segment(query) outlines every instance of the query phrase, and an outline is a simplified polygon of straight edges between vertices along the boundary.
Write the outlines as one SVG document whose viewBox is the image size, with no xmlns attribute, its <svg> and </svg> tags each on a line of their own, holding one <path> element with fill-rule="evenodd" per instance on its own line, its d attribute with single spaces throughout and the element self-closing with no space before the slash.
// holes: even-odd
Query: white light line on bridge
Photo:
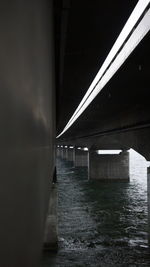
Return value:
<svg viewBox="0 0 150 267">
<path fill-rule="evenodd" d="M 150 11 L 148 11 L 137 26 L 133 32 L 133 30 L 136 24 L 144 11 L 150 2 L 150 0 L 139 0 L 131 15 L 128 20 L 116 41 L 106 59 L 103 64 L 92 83 L 86 93 L 73 115 L 61 133 L 56 137 L 58 138 L 65 132 L 66 132 L 75 121 L 83 112 L 93 100 L 97 95 L 104 87 L 125 61 L 148 32 L 150 29 Z M 125 41 L 130 34 L 132 34 L 126 42 Z M 122 45 L 123 47 L 119 53 L 119 51 Z"/>
<path fill-rule="evenodd" d="M 102 155 L 107 154 L 105 155 L 112 154 L 118 154 L 122 152 L 122 150 L 97 150 L 97 154 Z"/>
</svg>

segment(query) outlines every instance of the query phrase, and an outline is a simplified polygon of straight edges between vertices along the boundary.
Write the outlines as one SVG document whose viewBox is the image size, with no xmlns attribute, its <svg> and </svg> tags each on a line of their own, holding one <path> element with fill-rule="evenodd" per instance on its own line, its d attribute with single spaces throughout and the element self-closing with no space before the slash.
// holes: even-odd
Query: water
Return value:
<svg viewBox="0 0 150 267">
<path fill-rule="evenodd" d="M 78 168 L 73 168 L 71 164 L 62 160 L 58 160 L 57 165 L 58 177 L 59 199 L 58 217 L 59 225 L 59 250 L 57 254 L 45 253 L 42 262 L 42 267 L 78 267 L 90 266 L 93 267 L 121 267 L 150 266 L 150 250 L 148 244 L 148 229 L 147 194 L 146 162 L 143 158 L 132 151 L 130 165 L 131 179 L 130 183 L 112 182 L 108 183 L 96 181 L 87 181 L 87 169 L 82 167 Z"/>
</svg>

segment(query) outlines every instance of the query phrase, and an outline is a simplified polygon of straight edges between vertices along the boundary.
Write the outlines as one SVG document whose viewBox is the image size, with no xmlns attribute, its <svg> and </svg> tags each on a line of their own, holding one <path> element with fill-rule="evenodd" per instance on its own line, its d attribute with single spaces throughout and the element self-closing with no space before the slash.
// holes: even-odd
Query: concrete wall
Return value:
<svg viewBox="0 0 150 267">
<path fill-rule="evenodd" d="M 49 195 L 54 164 L 54 136 L 55 132 L 54 117 L 55 114 L 54 109 L 55 102 L 54 91 L 53 33 L 52 28 L 52 1 L 42 0 L 2 0 L 0 3 L 0 35 L 1 39 L 0 46 L 0 149 L 0 219 L 0 266 L 7 267 L 34 267 L 38 267 L 43 238 L 45 219 L 48 206 Z"/>
<path fill-rule="evenodd" d="M 106 180 L 123 180 L 128 181 L 129 179 L 129 153 L 127 152 L 123 152 L 119 154 L 102 155 L 98 155 L 95 150 L 89 153 L 89 178 L 93 179 Z"/>
<path fill-rule="evenodd" d="M 75 155 L 74 164 L 76 167 L 83 166 L 81 167 L 88 166 L 88 151 L 85 151 L 76 149 L 75 151 Z"/>
<path fill-rule="evenodd" d="M 58 184 L 54 183 L 53 184 L 50 197 L 49 204 L 48 212 L 46 222 L 44 237 L 44 250 L 51 251 L 57 251 L 58 247 L 58 231 L 57 227 L 58 223 L 57 218 L 58 194 L 57 185 Z"/>
</svg>

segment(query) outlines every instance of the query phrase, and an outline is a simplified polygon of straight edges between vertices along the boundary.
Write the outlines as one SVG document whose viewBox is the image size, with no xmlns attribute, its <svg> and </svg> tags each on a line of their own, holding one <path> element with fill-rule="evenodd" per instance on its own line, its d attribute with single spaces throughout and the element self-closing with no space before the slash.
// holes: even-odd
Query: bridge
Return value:
<svg viewBox="0 0 150 267">
<path fill-rule="evenodd" d="M 149 74 L 149 62 L 148 58 L 150 42 L 149 34 L 150 24 L 150 0 L 102 1 L 41 0 L 13 0 L 2 0 L 0 4 L 1 38 L 0 52 L 1 58 L 0 89 L 1 125 L 0 139 L 1 149 L 0 153 L 1 161 L 1 200 L 0 204 L 1 216 L 1 224 L 0 233 L 1 239 L 0 266 L 38 267 L 43 239 L 46 218 L 48 214 L 48 203 L 50 203 L 49 212 L 53 204 L 55 189 L 52 183 L 55 172 L 55 146 L 59 155 L 66 156 L 66 150 L 70 157 L 76 157 L 76 164 L 83 159 L 83 165 L 89 161 L 92 176 L 99 163 L 97 150 L 112 149 L 118 149 L 123 152 L 111 158 L 101 156 L 103 166 L 108 167 L 107 162 L 111 163 L 110 171 L 113 179 L 121 171 L 122 178 L 128 181 L 128 149 L 133 148 L 144 156 L 146 160 L 150 160 L 150 135 Z M 117 174 L 113 168 L 117 161 Z M 50 236 L 52 236 L 50 226 Z"/>
<path fill-rule="evenodd" d="M 103 4 L 96 0 L 92 6 L 82 1 L 82 4 L 77 1 L 72 3 L 67 1 L 66 7 L 64 1 L 64 7 L 62 19 L 61 45 L 64 49 L 60 56 L 60 73 L 64 75 L 58 79 L 59 86 L 58 93 L 57 112 L 58 116 L 57 129 L 57 135 L 64 133 L 57 139 L 59 144 L 74 144 L 86 146 L 98 145 L 102 149 L 133 148 L 140 153 L 145 156 L 148 161 L 150 159 L 149 150 L 149 106 L 148 100 L 149 90 L 149 77 L 148 73 L 149 65 L 147 58 L 149 43 L 149 35 L 146 20 L 149 21 L 148 6 L 148 2 L 137 3 L 137 1 L 128 1 L 123 4 L 116 0 L 114 4 L 107 0 Z"/>
<path fill-rule="evenodd" d="M 102 4 L 96 0 L 93 5 L 82 3 L 66 1 L 64 3 L 61 20 L 62 24 L 60 35 L 60 47 L 63 47 L 59 55 L 60 64 L 58 80 L 57 123 L 57 146 L 58 156 L 74 160 L 75 164 L 85 165 L 89 167 L 89 178 L 96 172 L 100 179 L 107 177 L 109 171 L 109 179 L 116 178 L 129 179 L 129 165 L 127 152 L 121 153 L 120 156 L 98 156 L 97 151 L 99 150 L 118 149 L 126 151 L 132 148 L 139 152 L 148 160 L 150 160 L 150 144 L 149 140 L 150 126 L 150 113 L 148 100 L 149 90 L 149 85 L 148 64 L 147 58 L 149 43 L 149 1 L 141 2 L 126 2 L 124 7 L 118 0 L 114 3 L 106 2 Z M 104 24 L 104 28 L 99 26 Z M 84 151 L 85 147 L 89 151 Z M 116 167 L 119 160 L 120 164 Z M 103 10 L 101 14 L 99 10 Z"/>
</svg>

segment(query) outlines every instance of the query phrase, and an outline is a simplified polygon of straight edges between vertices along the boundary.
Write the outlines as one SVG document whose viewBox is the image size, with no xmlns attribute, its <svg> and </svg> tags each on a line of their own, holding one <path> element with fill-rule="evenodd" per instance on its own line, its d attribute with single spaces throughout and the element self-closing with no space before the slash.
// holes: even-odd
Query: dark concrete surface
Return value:
<svg viewBox="0 0 150 267">
<path fill-rule="evenodd" d="M 89 179 L 97 179 L 101 181 L 125 181 L 129 181 L 129 152 L 122 152 L 118 154 L 105 154 L 107 155 L 100 154 L 100 155 L 95 152 L 97 151 L 90 151 L 89 156 Z"/>
<path fill-rule="evenodd" d="M 57 252 L 58 248 L 58 221 L 57 217 L 58 203 L 58 194 L 57 183 L 53 183 L 50 196 L 49 205 L 46 222 L 45 228 L 44 241 L 44 250 L 47 251 L 53 251 Z"/>
<path fill-rule="evenodd" d="M 5 267 L 38 267 L 43 240 L 44 228 L 49 196 L 50 188 L 54 166 L 54 146 L 55 124 L 55 115 L 54 108 L 55 104 L 54 93 L 54 73 L 53 50 L 52 9 L 52 1 L 42 0 L 5 0 L 0 2 L 0 35 L 1 39 L 0 46 L 0 214 L 0 266 Z"/>
</svg>

